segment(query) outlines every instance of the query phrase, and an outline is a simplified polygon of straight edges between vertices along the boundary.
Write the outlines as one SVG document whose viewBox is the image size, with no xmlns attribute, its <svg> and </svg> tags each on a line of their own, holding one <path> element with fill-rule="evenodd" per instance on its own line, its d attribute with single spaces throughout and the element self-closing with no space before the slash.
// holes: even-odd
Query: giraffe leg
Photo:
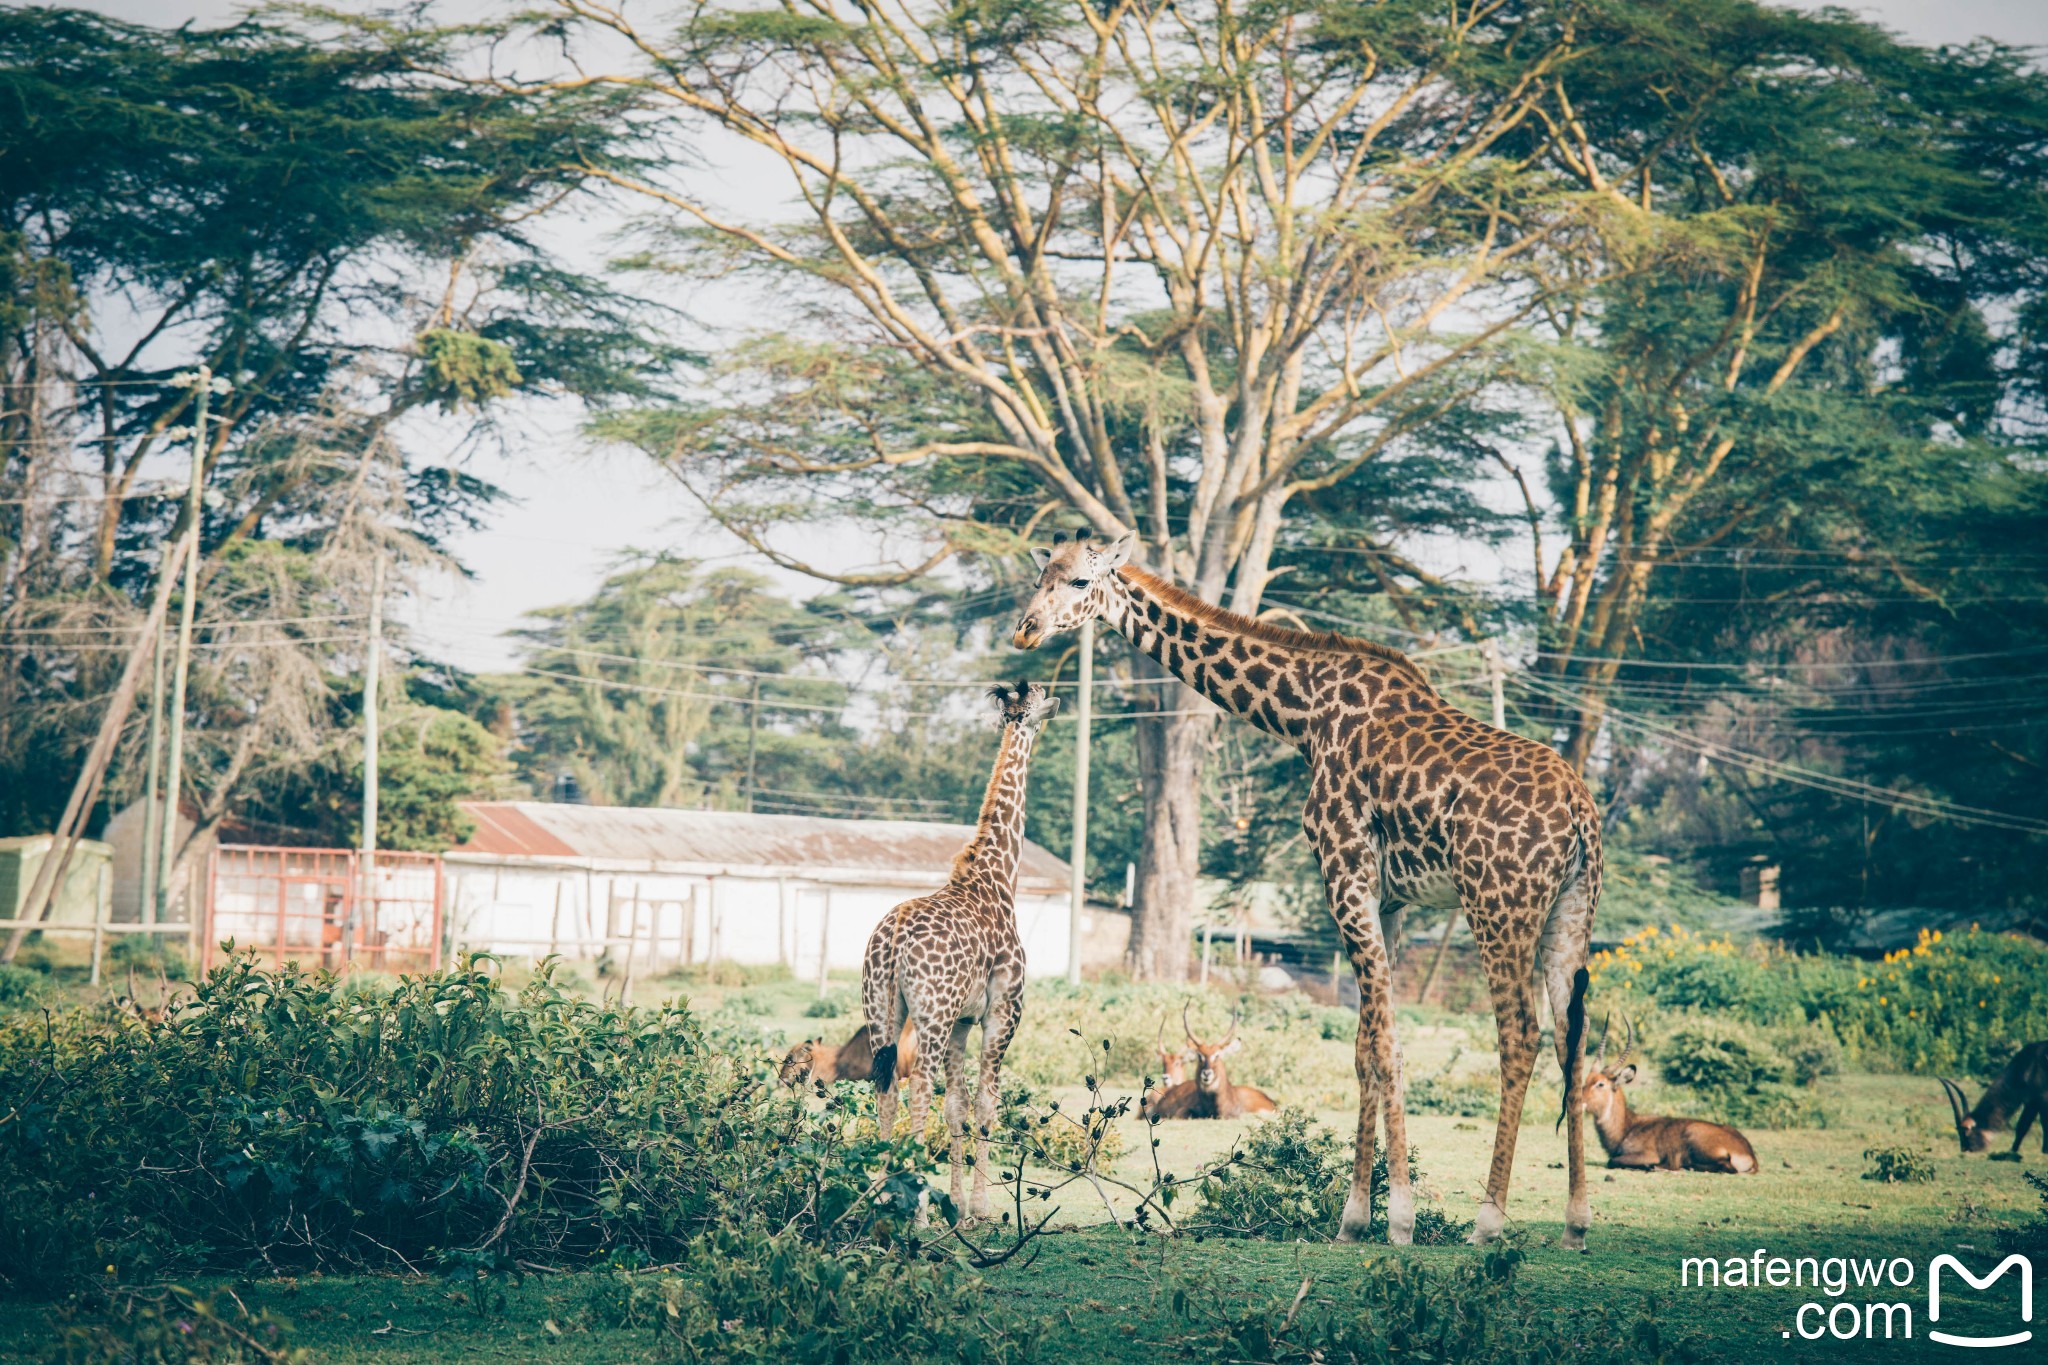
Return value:
<svg viewBox="0 0 2048 1365">
<path fill-rule="evenodd" d="M 1377 895 L 1377 861 L 1372 859 L 1361 870 L 1325 865 L 1325 882 L 1332 912 L 1344 937 L 1360 991 L 1359 1027 L 1355 1047 L 1355 1063 L 1360 1085 L 1360 1117 L 1354 1145 L 1353 1177 L 1338 1231 L 1339 1241 L 1354 1241 L 1365 1237 L 1371 1216 L 1375 1121 L 1382 1110 L 1386 1121 L 1389 1240 L 1396 1245 L 1411 1242 L 1414 1216 L 1392 994 L 1392 977 Z"/>
<path fill-rule="evenodd" d="M 1595 878 L 1581 878 L 1560 895 L 1545 923 L 1538 944 L 1538 960 L 1551 1010 L 1554 1041 L 1564 1082 L 1563 1121 L 1567 1131 L 1568 1194 L 1563 1247 L 1582 1250 L 1591 1218 L 1585 1170 L 1584 1103 L 1583 1099 L 1585 1032 L 1583 993 L 1578 995 L 1579 1025 L 1575 1039 L 1570 1024 L 1578 976 L 1585 968 L 1598 887 Z"/>
<path fill-rule="evenodd" d="M 996 999 L 983 1025 L 983 1040 L 975 1105 L 976 1135 L 970 1213 L 977 1221 L 988 1216 L 988 1185 L 989 1137 L 996 1123 L 1000 1092 L 1001 1066 L 1020 1019 L 1023 991 L 1021 981 L 1017 987 Z"/>
<path fill-rule="evenodd" d="M 1533 945 L 1525 938 L 1520 946 L 1503 937 L 1501 926 L 1511 922 L 1509 911 L 1496 906 L 1468 914 L 1487 970 L 1495 1012 L 1501 1075 L 1502 1097 L 1485 1196 L 1479 1207 L 1471 1240 L 1475 1245 L 1493 1241 L 1504 1227 L 1506 1202 L 1522 1112 L 1532 1074 L 1540 1032 L 1534 997 Z"/>
<path fill-rule="evenodd" d="M 912 1021 L 916 1036 L 920 1041 L 920 1064 L 905 1082 L 910 1133 L 922 1139 L 928 1120 L 934 1093 L 934 1074 L 944 1062 L 945 1048 L 943 1044 L 933 1049 L 923 1047 L 923 1040 L 945 1038 L 946 1032 L 940 1020 L 943 1016 L 929 1018 L 913 1015 Z"/>
<path fill-rule="evenodd" d="M 968 1108 L 965 1060 L 966 1042 L 974 1021 L 962 1019 L 954 1021 L 944 1051 L 946 1090 L 943 1105 L 943 1119 L 946 1132 L 950 1177 L 950 1192 L 956 1212 L 966 1213 L 963 1197 L 963 1134 Z"/>
</svg>

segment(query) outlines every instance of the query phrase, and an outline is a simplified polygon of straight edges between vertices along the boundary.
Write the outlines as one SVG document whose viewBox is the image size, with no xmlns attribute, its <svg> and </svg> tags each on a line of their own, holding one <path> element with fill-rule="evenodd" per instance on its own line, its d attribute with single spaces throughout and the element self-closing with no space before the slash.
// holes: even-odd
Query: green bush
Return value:
<svg viewBox="0 0 2048 1365">
<path fill-rule="evenodd" d="M 1863 1156 L 1871 1165 L 1862 1178 L 1889 1184 L 1900 1183 L 1928 1183 L 1934 1180 L 1934 1168 L 1930 1159 L 1923 1153 L 1904 1146 L 1865 1149 Z"/>
<path fill-rule="evenodd" d="M 1494 1118 L 1498 1116 L 1500 1099 L 1498 1075 L 1455 1077 L 1454 1072 L 1463 1055 L 1459 1048 L 1440 1069 L 1408 1080 L 1404 1098 L 1406 1113 Z"/>
<path fill-rule="evenodd" d="M 266 1311 L 252 1311 L 231 1293 L 208 1297 L 174 1285 L 158 1291 L 121 1290 L 106 1299 L 96 1295 L 75 1298 L 52 1316 L 52 1332 L 40 1358 L 48 1365 L 130 1365 L 299 1365 L 312 1359 L 310 1352 L 291 1346 L 292 1324 Z"/>
<path fill-rule="evenodd" d="M 804 1009 L 804 1018 L 840 1018 L 846 1013 L 846 1004 L 842 996 L 835 992 L 812 1000 Z"/>
<path fill-rule="evenodd" d="M 127 934 L 113 941 L 108 950 L 108 958 L 115 967 L 132 968 L 139 974 L 160 975 L 171 982 L 189 980 L 189 965 L 183 951 L 161 935 Z"/>
<path fill-rule="evenodd" d="M 667 1261 L 703 1228 L 755 1218 L 821 1235 L 893 1155 L 890 1145 L 847 1140 L 849 1094 L 818 1114 L 778 1092 L 755 1067 L 716 1052 L 687 1010 L 605 1008 L 562 996 L 542 972 L 511 1000 L 482 959 L 444 973 L 400 979 L 388 995 L 344 990 L 330 973 L 268 972 L 237 956 L 197 986 L 196 999 L 165 1027 L 85 1010 L 60 1014 L 47 1038 L 41 1018 L 0 1018 L 0 1095 L 19 1098 L 20 1120 L 0 1127 L 0 1280 L 20 1288 L 55 1288 L 111 1262 L 130 1280 L 182 1269 L 368 1267 L 431 1260 L 436 1248 L 486 1247 L 557 1263 L 631 1247 Z"/>
<path fill-rule="evenodd" d="M 1208 1172 L 1200 1187 L 1202 1208 L 1186 1225 L 1205 1234 L 1263 1240 L 1326 1240 L 1335 1234 L 1349 1190 L 1352 1161 L 1351 1144 L 1301 1110 L 1289 1108 L 1249 1131 L 1230 1162 Z M 1410 1151 L 1411 1180 L 1418 1196 L 1414 1238 L 1418 1244 L 1443 1244 L 1463 1240 L 1471 1225 L 1456 1223 L 1422 1197 L 1425 1178 Z M 1371 1227 L 1384 1233 L 1385 1197 L 1388 1186 L 1385 1151 L 1375 1152 Z"/>
<path fill-rule="evenodd" d="M 1842 956 L 1795 954 L 1762 945 L 1741 946 L 1677 929 L 1640 931 L 1592 958 L 1597 1010 L 1706 1010 L 1759 1027 L 1834 1037 L 1849 1056 L 1866 1065 L 1923 1074 L 1991 1074 L 2024 1042 L 2048 1034 L 2048 945 L 2017 935 L 1971 930 L 1953 934 L 1923 929 L 1914 945 L 1888 954 L 1880 965 Z M 1794 1057 L 1794 1079 L 1808 1068 Z"/>
<path fill-rule="evenodd" d="M 592 1326 L 649 1329 L 663 1358 L 727 1362 L 796 1362 L 800 1365 L 853 1365 L 869 1361 L 956 1360 L 1001 1365 L 1030 1358 L 1034 1329 L 992 1323 L 983 1313 L 982 1282 L 949 1262 L 934 1264 L 871 1250 L 827 1254 L 795 1237 L 719 1226 L 690 1244 L 672 1273 L 642 1274 L 615 1269 L 592 1286 L 585 1299 L 585 1316 Z"/>
<path fill-rule="evenodd" d="M 1790 1070 L 1788 1063 L 1753 1030 L 1741 1024 L 1701 1018 L 1682 1021 L 1669 1032 L 1656 1049 L 1659 1075 L 1666 1082 L 1683 1086 L 1703 1095 L 1729 1095 L 1753 1093 L 1782 1082 Z"/>
<path fill-rule="evenodd" d="M 1320 1362 L 1479 1361 L 1540 1365 L 1589 1365 L 1620 1360 L 1676 1364 L 1705 1358 L 1700 1342 L 1675 1336 L 1661 1322 L 1662 1305 L 1653 1297 L 1632 1302 L 1565 1307 L 1534 1302 L 1516 1286 L 1523 1251 L 1511 1244 L 1441 1263 L 1391 1257 L 1373 1263 L 1370 1274 L 1315 1280 L 1313 1296 L 1292 1291 L 1262 1299 L 1248 1298 L 1241 1286 L 1182 1280 L 1173 1283 L 1172 1310 L 1187 1326 L 1176 1345 L 1179 1355 L 1227 1360 Z"/>
<path fill-rule="evenodd" d="M 44 975 L 23 966 L 12 964 L 0 964 L 0 1010 L 27 1008 L 39 1004 L 44 995 L 47 979 Z"/>
</svg>

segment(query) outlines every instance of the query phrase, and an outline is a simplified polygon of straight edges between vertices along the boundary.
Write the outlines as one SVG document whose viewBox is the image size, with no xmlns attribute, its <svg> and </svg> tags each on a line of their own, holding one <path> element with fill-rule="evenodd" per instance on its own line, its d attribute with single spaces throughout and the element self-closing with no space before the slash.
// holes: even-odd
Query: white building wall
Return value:
<svg viewBox="0 0 2048 1365">
<path fill-rule="evenodd" d="M 615 961 L 632 952 L 636 972 L 717 959 L 751 964 L 783 963 L 802 979 L 817 976 L 821 946 L 832 971 L 858 970 L 869 935 L 893 906 L 936 889 L 930 884 L 877 885 L 791 876 L 612 871 L 510 859 L 490 861 L 450 858 L 445 867 L 448 928 L 456 950 L 484 950 L 506 958 L 539 959 L 553 950 L 566 959 L 596 959 L 609 949 Z M 1059 975 L 1065 971 L 1068 933 L 1067 895 L 1022 895 L 1018 899 L 1019 925 L 1031 976 Z"/>
</svg>

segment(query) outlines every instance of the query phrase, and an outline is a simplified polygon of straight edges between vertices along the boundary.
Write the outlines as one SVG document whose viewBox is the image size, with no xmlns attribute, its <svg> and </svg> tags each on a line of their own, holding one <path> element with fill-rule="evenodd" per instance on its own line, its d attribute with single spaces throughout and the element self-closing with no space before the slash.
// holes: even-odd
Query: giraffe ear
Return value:
<svg viewBox="0 0 2048 1365">
<path fill-rule="evenodd" d="M 1130 531 L 1117 539 L 1094 550 L 1096 561 L 1103 572 L 1110 572 L 1129 562 L 1136 548 L 1137 536 L 1136 531 Z"/>
<path fill-rule="evenodd" d="M 1036 567 L 1043 570 L 1049 562 L 1052 556 L 1052 551 L 1044 547 L 1035 547 L 1029 552 Z"/>
</svg>

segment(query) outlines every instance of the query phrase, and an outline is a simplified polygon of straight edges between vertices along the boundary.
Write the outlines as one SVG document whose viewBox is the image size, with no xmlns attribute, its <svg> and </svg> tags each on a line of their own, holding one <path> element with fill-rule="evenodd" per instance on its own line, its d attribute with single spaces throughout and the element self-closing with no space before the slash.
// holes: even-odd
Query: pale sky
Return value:
<svg viewBox="0 0 2048 1365">
<path fill-rule="evenodd" d="M 574 412 L 544 409 L 519 416 L 520 433 L 508 453 L 472 456 L 471 471 L 505 486 L 519 501 L 500 510 L 490 526 L 456 540 L 450 547 L 473 574 L 466 583 L 449 578 L 429 584 L 399 617 L 412 623 L 414 642 L 426 655 L 478 671 L 507 666 L 515 657 L 501 636 L 527 611 L 585 597 L 625 549 L 668 549 L 699 558 L 742 563 L 751 559 L 736 540 L 704 525 L 683 492 L 633 453 L 593 449 L 577 432 Z M 1845 6 L 1921 42 L 1939 45 L 1986 35 L 2012 44 L 2048 47 L 2048 3 L 2043 0 L 1885 0 Z M 136 22 L 218 24 L 249 8 L 236 0 L 85 0 L 82 6 Z M 830 561 L 844 567 L 875 560 L 882 547 L 860 537 L 841 534 L 824 547 Z M 602 260 L 604 229 L 578 223 L 563 225 L 565 248 L 588 261 Z M 712 326 L 745 324 L 746 317 L 736 298 L 705 295 L 692 311 Z M 765 202 L 783 187 L 733 183 L 724 188 L 734 201 Z M 497 9 L 492 0 L 464 0 L 443 10 L 451 15 Z M 385 5 L 357 0 L 327 0 L 338 9 L 380 10 Z M 780 575 L 793 593 L 806 594 L 814 585 L 793 575 Z M 1448 562 L 1431 567 L 1479 573 L 1481 564 Z M 658 12 L 658 6 L 640 4 L 638 12 Z"/>
</svg>

